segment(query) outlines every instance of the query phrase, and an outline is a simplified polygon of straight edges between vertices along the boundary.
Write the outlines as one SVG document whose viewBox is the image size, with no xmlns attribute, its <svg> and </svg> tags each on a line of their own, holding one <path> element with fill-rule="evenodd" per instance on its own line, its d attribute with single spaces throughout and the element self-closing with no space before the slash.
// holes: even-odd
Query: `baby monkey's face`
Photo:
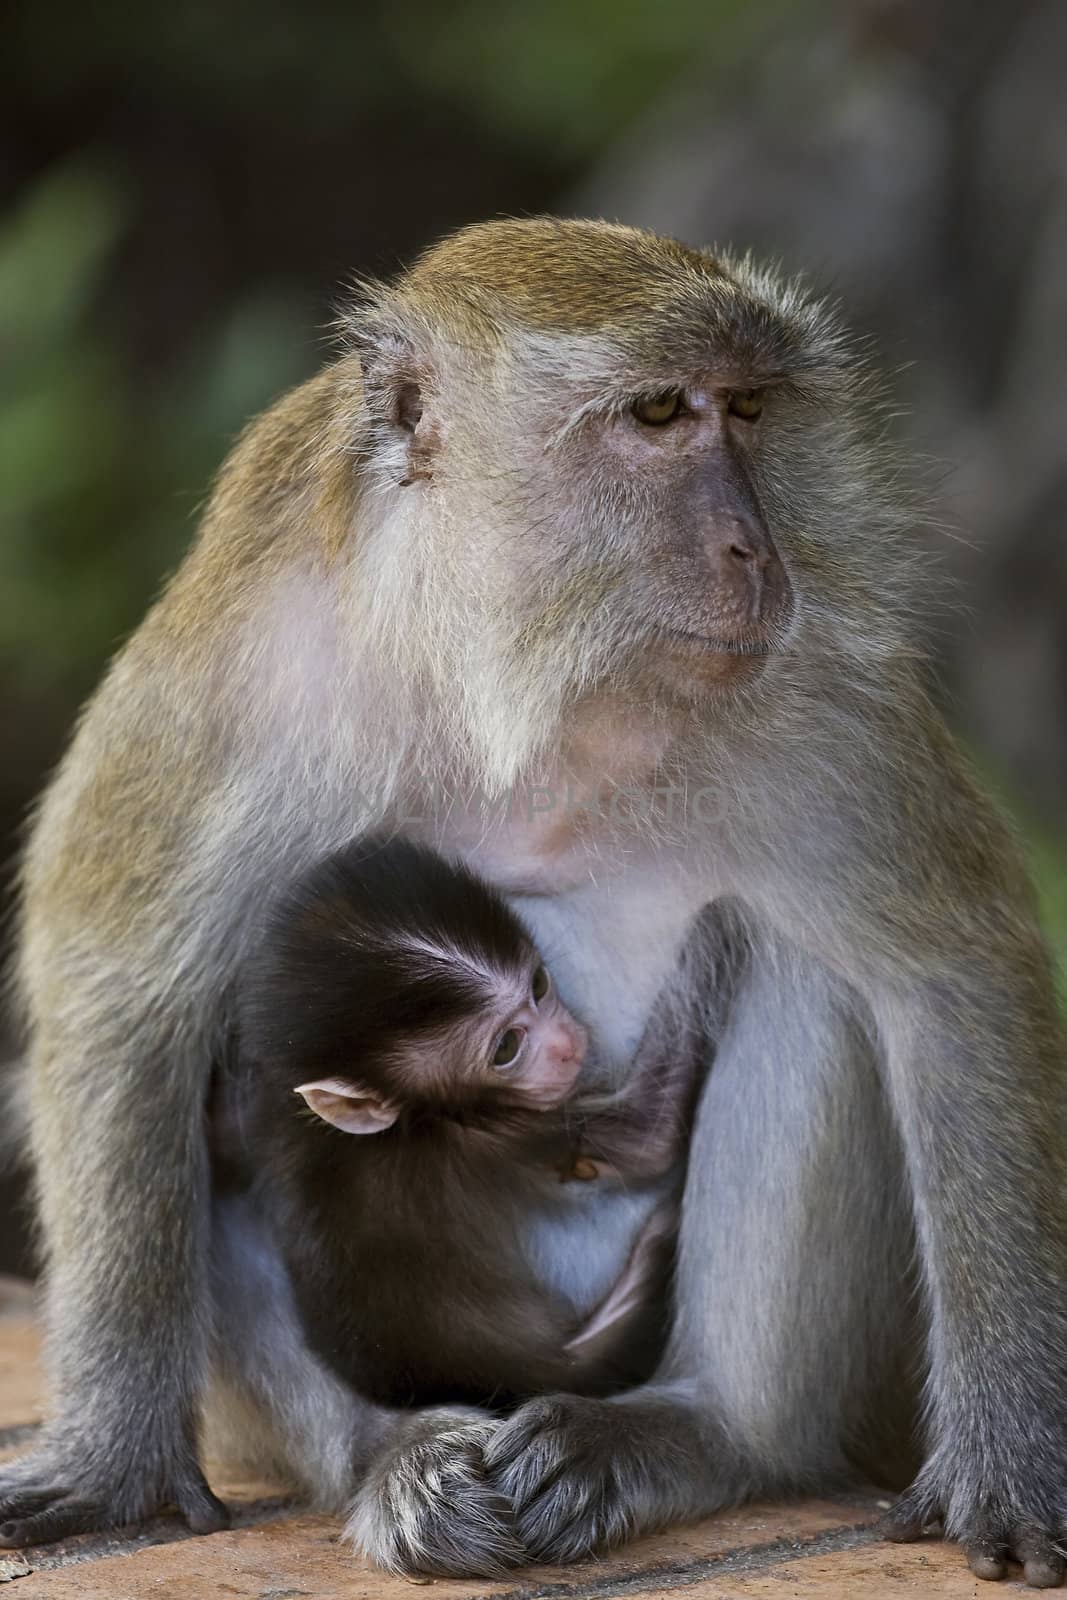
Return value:
<svg viewBox="0 0 1067 1600">
<path fill-rule="evenodd" d="M 587 1044 L 587 1031 L 574 1019 L 559 998 L 548 971 L 535 951 L 521 973 L 501 975 L 499 985 L 479 1018 L 479 1024 L 465 1043 L 473 1058 L 468 1068 L 476 1078 L 504 1091 L 505 1097 L 521 1105 L 548 1109 L 562 1103 L 572 1091 L 584 1060 Z"/>
<path fill-rule="evenodd" d="M 567 1099 L 581 1070 L 587 1046 L 587 1032 L 564 1007 L 538 954 L 531 948 L 520 963 L 490 965 L 489 955 L 475 967 L 469 957 L 447 956 L 463 969 L 456 972 L 466 997 L 473 975 L 478 994 L 463 1019 L 431 1033 L 392 1040 L 379 1059 L 372 1081 L 365 1062 L 351 1072 L 298 1085 L 295 1091 L 316 1116 L 351 1134 L 378 1134 L 393 1126 L 405 1108 L 446 1111 L 490 1098 L 498 1106 L 549 1110 Z"/>
</svg>

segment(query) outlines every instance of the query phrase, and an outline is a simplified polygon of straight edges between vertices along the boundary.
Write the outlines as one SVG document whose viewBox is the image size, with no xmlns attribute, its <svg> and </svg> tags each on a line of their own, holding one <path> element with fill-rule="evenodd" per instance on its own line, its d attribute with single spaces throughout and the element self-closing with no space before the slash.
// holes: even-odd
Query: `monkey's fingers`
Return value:
<svg viewBox="0 0 1067 1600">
<path fill-rule="evenodd" d="M 877 1533 L 888 1542 L 911 1543 L 938 1532 L 938 1524 L 916 1518 L 893 1517 L 891 1513 L 877 1523 Z"/>
<path fill-rule="evenodd" d="M 396 1439 L 373 1464 L 352 1507 L 345 1534 L 379 1566 L 404 1575 L 427 1574 L 456 1577 L 483 1576 L 498 1577 L 529 1559 L 514 1529 L 510 1503 L 485 1477 L 484 1448 L 499 1424 L 472 1412 L 442 1408 L 413 1413 L 399 1425 Z"/>
<path fill-rule="evenodd" d="M 657 1400 L 620 1404 L 572 1395 L 541 1396 L 524 1404 L 487 1442 L 484 1458 L 489 1479 L 512 1505 L 515 1526 L 529 1559 L 554 1563 L 570 1562 L 622 1542 L 647 1526 L 667 1520 L 662 1508 L 677 1508 L 691 1492 L 694 1511 L 704 1491 L 695 1452 L 698 1436 L 680 1437 L 676 1413 Z"/>
<path fill-rule="evenodd" d="M 12 1518 L 0 1524 L 0 1546 L 7 1548 L 19 1548 L 58 1541 L 74 1535 L 97 1531 L 111 1524 L 105 1506 L 95 1501 L 68 1497 L 61 1499 L 44 1509 Z M 27 1505 L 31 1499 L 40 1497 L 27 1497 Z"/>
</svg>

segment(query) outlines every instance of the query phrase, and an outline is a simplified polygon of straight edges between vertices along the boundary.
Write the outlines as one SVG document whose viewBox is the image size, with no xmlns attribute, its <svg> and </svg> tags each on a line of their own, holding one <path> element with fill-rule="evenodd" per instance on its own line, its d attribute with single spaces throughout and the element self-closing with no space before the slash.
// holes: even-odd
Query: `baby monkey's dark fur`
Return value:
<svg viewBox="0 0 1067 1600">
<path fill-rule="evenodd" d="M 552 1388 L 602 1394 L 648 1374 L 666 1326 L 670 1264 L 687 1129 L 705 1059 L 699 1019 L 669 985 L 646 1031 L 634 1080 L 622 1097 L 589 1089 L 583 1032 L 556 997 L 528 933 L 501 897 L 473 874 L 422 846 L 396 839 L 357 843 L 315 865 L 277 905 L 236 991 L 237 1062 L 224 1091 L 242 1135 L 253 1183 L 273 1216 L 309 1342 L 338 1374 L 372 1399 L 391 1404 L 458 1401 L 505 1404 Z M 543 1282 L 523 1246 L 533 1216 L 563 1221 L 577 1198 L 567 1180 L 579 1177 L 648 1188 L 651 1217 L 621 1278 L 592 1319 Z M 511 1049 L 515 1008 L 531 1025 L 519 1060 L 494 1066 L 494 1039 Z M 294 1091 L 300 1089 L 314 1110 L 320 1102 L 365 1120 L 345 1132 L 331 1108 L 314 1117 Z M 552 1077 L 547 1102 L 533 1078 L 546 1052 Z"/>
</svg>

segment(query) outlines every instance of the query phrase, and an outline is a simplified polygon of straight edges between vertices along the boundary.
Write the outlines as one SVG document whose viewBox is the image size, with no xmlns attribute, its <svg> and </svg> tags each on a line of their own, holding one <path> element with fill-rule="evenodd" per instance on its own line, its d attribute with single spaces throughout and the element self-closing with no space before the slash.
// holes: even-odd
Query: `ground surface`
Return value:
<svg viewBox="0 0 1067 1600">
<path fill-rule="evenodd" d="M 615 1596 L 657 1600 L 671 1591 L 687 1591 L 693 1600 L 842 1600 L 887 1600 L 923 1596 L 957 1600 L 996 1600 L 1017 1587 L 977 1584 L 956 1552 L 933 1541 L 905 1548 L 877 1542 L 870 1528 L 880 1511 L 877 1500 L 856 1498 L 778 1506 L 753 1506 L 713 1518 L 699 1526 L 640 1541 L 611 1557 L 569 1568 L 531 1568 L 508 1582 L 436 1582 L 431 1586 L 439 1600 L 497 1596 L 520 1600 L 608 1600 Z M 196 1538 L 169 1520 L 121 1537 L 81 1539 L 19 1553 L 0 1551 L 0 1585 L 10 1581 L 12 1600 L 316 1600 L 412 1600 L 413 1584 L 379 1573 L 353 1558 L 340 1544 L 335 1520 L 301 1513 L 275 1485 L 230 1482 L 216 1474 L 213 1485 L 234 1508 L 234 1528 L 229 1532 Z M 42 1410 L 37 1338 L 28 1289 L 0 1278 L 0 1460 L 27 1442 Z"/>
</svg>

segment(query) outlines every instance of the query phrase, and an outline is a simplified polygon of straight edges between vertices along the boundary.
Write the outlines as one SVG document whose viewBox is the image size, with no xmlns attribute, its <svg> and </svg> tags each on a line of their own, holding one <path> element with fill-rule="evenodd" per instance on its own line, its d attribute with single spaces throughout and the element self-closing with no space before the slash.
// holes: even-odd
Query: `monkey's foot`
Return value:
<svg viewBox="0 0 1067 1600">
<path fill-rule="evenodd" d="M 159 1477 L 146 1464 L 140 1473 L 135 1462 L 127 1461 L 111 1477 L 97 1464 L 86 1466 L 83 1461 L 92 1454 L 86 1449 L 82 1463 L 74 1464 L 75 1451 L 48 1445 L 0 1470 L 0 1547 L 17 1548 L 56 1541 L 80 1534 L 134 1524 L 173 1505 L 195 1533 L 215 1532 L 229 1525 L 229 1513 L 221 1501 L 211 1492 L 196 1461 L 175 1461 L 165 1483 L 153 1492 L 146 1487 Z"/>
<path fill-rule="evenodd" d="M 1065 1576 L 1065 1554 L 1061 1527 L 1053 1528 L 1053 1518 L 1030 1515 L 1013 1505 L 1007 1497 L 987 1500 L 966 1513 L 946 1509 L 946 1502 L 923 1477 L 894 1504 L 878 1528 L 884 1538 L 896 1542 L 912 1542 L 943 1527 L 945 1534 L 959 1542 L 972 1572 L 979 1578 L 996 1581 L 1005 1578 L 1010 1560 L 1022 1566 L 1026 1584 L 1037 1589 L 1060 1586 Z"/>
<path fill-rule="evenodd" d="M 475 1411 L 443 1408 L 418 1412 L 402 1422 L 387 1447 L 372 1464 L 365 1483 L 353 1504 L 345 1533 L 359 1549 L 380 1566 L 396 1572 L 460 1576 L 495 1576 L 527 1559 L 516 1535 L 507 1501 L 486 1477 L 483 1458 L 485 1447 L 499 1423 Z"/>
<path fill-rule="evenodd" d="M 515 1526 L 529 1559 L 563 1563 L 620 1543 L 637 1534 L 700 1515 L 724 1500 L 711 1481 L 710 1460 L 693 1416 L 684 1406 L 646 1392 L 608 1401 L 565 1395 L 539 1398 L 525 1404 L 490 1436 L 485 1448 L 485 1464 L 490 1480 L 512 1505 Z"/>
</svg>

